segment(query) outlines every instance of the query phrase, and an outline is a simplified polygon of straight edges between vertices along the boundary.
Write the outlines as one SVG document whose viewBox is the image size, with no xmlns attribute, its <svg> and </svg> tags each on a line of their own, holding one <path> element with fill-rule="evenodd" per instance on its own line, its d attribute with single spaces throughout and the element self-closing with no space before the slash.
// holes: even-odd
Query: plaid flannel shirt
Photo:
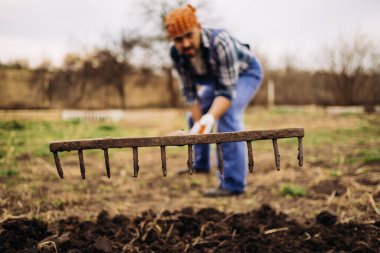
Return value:
<svg viewBox="0 0 380 253">
<path fill-rule="evenodd" d="M 254 56 L 247 46 L 234 39 L 226 30 L 208 29 L 203 28 L 201 35 L 201 45 L 200 50 L 202 50 L 203 59 L 208 67 L 209 66 L 207 75 L 212 76 L 215 82 L 215 96 L 223 96 L 230 100 L 231 100 L 235 97 L 236 89 L 236 85 L 240 74 L 247 70 L 250 66 L 251 61 Z M 191 105 L 198 99 L 196 89 L 197 79 L 192 66 L 188 57 L 184 55 L 180 55 L 174 46 L 171 48 L 171 56 L 174 66 L 178 73 L 182 92 L 186 99 L 186 104 Z"/>
</svg>

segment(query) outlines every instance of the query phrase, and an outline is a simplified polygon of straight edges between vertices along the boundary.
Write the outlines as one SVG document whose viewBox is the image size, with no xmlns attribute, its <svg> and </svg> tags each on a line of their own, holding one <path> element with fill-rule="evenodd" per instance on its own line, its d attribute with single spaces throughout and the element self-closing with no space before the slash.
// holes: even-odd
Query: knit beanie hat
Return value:
<svg viewBox="0 0 380 253">
<path fill-rule="evenodd" d="M 170 12 L 164 19 L 164 24 L 166 29 L 169 36 L 170 37 L 174 37 L 182 35 L 199 25 L 197 18 L 195 14 L 196 10 L 192 5 L 188 4 L 188 5 L 176 9 Z"/>
</svg>

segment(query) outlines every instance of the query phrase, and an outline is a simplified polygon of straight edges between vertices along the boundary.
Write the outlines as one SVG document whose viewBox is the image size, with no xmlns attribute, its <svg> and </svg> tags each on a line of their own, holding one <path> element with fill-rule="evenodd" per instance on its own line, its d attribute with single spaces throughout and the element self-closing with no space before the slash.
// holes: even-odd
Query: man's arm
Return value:
<svg viewBox="0 0 380 253">
<path fill-rule="evenodd" d="M 196 122 L 200 120 L 202 116 L 202 112 L 201 107 L 198 101 L 196 101 L 190 105 L 189 104 L 189 108 L 188 108 L 191 114 L 191 116 L 194 122 Z"/>
<path fill-rule="evenodd" d="M 211 107 L 207 113 L 212 115 L 213 116 L 215 120 L 217 120 L 227 111 L 231 104 L 231 101 L 225 97 L 221 96 L 219 96 L 215 98 Z M 193 121 L 196 122 L 200 120 L 203 115 L 201 109 L 201 107 L 198 101 L 197 101 L 188 107 L 191 114 Z"/>
<path fill-rule="evenodd" d="M 214 100 L 212 105 L 208 112 L 204 115 L 202 115 L 201 107 L 198 102 L 192 104 L 189 108 L 194 124 L 190 130 L 190 134 L 199 134 L 210 133 L 215 122 L 218 119 L 227 111 L 231 104 L 230 100 L 222 96 L 217 96 Z"/>
<path fill-rule="evenodd" d="M 231 101 L 225 97 L 223 96 L 217 96 L 214 100 L 212 105 L 208 112 L 208 114 L 212 114 L 216 121 L 218 119 L 227 111 L 231 104 Z"/>
<path fill-rule="evenodd" d="M 199 119 L 199 115 L 202 115 L 199 106 L 197 107 L 191 108 L 192 116 L 195 123 L 193 127 L 190 131 L 190 133 L 210 133 L 216 120 L 218 120 L 228 109 L 231 105 L 233 99 L 236 92 L 236 85 L 239 75 L 239 67 L 238 58 L 234 43 L 228 33 L 220 33 L 216 38 L 216 56 L 218 64 L 217 76 L 217 80 L 215 84 L 215 98 L 208 112 Z"/>
</svg>

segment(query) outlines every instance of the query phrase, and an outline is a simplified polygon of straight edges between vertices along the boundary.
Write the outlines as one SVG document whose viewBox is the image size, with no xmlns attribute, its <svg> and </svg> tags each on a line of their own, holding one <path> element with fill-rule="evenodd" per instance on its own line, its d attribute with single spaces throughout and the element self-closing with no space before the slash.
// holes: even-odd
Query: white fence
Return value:
<svg viewBox="0 0 380 253">
<path fill-rule="evenodd" d="M 115 122 L 122 120 L 124 117 L 124 111 L 122 110 L 65 110 L 61 112 L 61 119 L 64 120 L 71 120 L 75 119 L 86 120 L 109 120 Z"/>
</svg>

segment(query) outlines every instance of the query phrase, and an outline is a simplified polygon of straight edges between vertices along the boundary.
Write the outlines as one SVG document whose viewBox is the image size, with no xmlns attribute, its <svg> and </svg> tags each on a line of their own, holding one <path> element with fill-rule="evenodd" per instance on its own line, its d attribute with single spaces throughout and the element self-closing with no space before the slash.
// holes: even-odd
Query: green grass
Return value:
<svg viewBox="0 0 380 253">
<path fill-rule="evenodd" d="M 374 148 L 369 148 L 363 149 L 355 153 L 348 158 L 347 161 L 350 164 L 360 161 L 366 164 L 380 162 L 380 147 L 372 147 Z"/>
<path fill-rule="evenodd" d="M 203 182 L 203 181 L 198 178 L 192 177 L 190 180 L 190 185 L 193 187 L 198 187 L 202 186 Z"/>
<path fill-rule="evenodd" d="M 19 174 L 18 170 L 11 168 L 7 168 L 5 169 L 1 168 L 0 171 L 0 176 L 4 176 L 2 177 L 7 176 L 5 177 L 17 176 Z M 0 165 L 1 167 L 1 163 Z"/>
<path fill-rule="evenodd" d="M 60 199 L 55 199 L 51 201 L 51 203 L 54 207 L 58 209 L 63 210 L 65 206 L 65 201 Z"/>
<path fill-rule="evenodd" d="M 358 127 L 334 129 L 320 129 L 312 131 L 307 131 L 304 140 L 304 145 L 305 149 L 321 148 L 329 152 L 331 156 L 323 158 L 325 161 L 330 160 L 335 164 L 352 164 L 361 161 L 364 163 L 369 163 L 380 162 L 380 148 L 375 148 L 375 146 L 380 144 L 380 129 L 377 124 L 380 122 L 363 120 Z M 318 153 L 315 153 L 315 159 L 319 160 Z M 342 149 L 346 150 L 344 152 L 342 154 Z M 326 155 L 321 152 L 321 156 Z"/>
<path fill-rule="evenodd" d="M 5 149 L 5 145 L 4 147 L 2 143 L 0 143 L 0 159 L 4 158 L 7 154 L 7 151 Z"/>
<path fill-rule="evenodd" d="M 131 135 L 131 133 L 122 127 L 116 124 L 105 124 L 101 122 L 88 122 L 77 120 L 70 121 L 61 121 L 57 122 L 41 121 L 25 121 L 21 122 L 17 121 L 4 121 L 0 122 L 0 160 L 9 154 L 8 150 L 11 148 L 14 150 L 12 156 L 16 156 L 21 153 L 31 152 L 32 155 L 42 157 L 48 156 L 50 153 L 48 144 L 54 141 L 63 140 L 82 139 L 108 137 L 118 137 Z"/>
<path fill-rule="evenodd" d="M 285 183 L 280 185 L 280 194 L 283 196 L 289 196 L 293 197 L 300 196 L 305 196 L 306 194 L 306 189 L 304 188 L 303 187 L 288 183 Z"/>
<path fill-rule="evenodd" d="M 305 145 L 312 146 L 330 145 L 341 144 L 352 144 L 364 145 L 369 144 L 380 141 L 380 129 L 379 125 L 371 124 L 369 125 L 365 125 L 359 126 L 355 128 L 327 129 L 322 129 L 311 131 L 306 131 L 305 141 Z"/>
<path fill-rule="evenodd" d="M 98 131 L 111 132 L 115 130 L 116 129 L 115 125 L 101 125 L 97 127 L 97 129 Z"/>
<path fill-rule="evenodd" d="M 25 129 L 24 123 L 23 125 L 21 122 L 14 120 L 10 121 L 8 121 L 0 122 L 0 129 L 8 131 L 13 131 L 11 130 L 20 131 Z"/>
<path fill-rule="evenodd" d="M 20 121 L 13 120 L 9 121 L 0 121 L 0 176 L 18 176 L 17 164 L 18 165 L 17 157 L 22 154 L 29 153 L 32 157 L 51 158 L 51 153 L 48 146 L 50 142 L 62 140 L 85 139 L 93 138 L 130 136 L 134 133 L 142 133 L 138 130 L 132 131 L 128 131 L 120 125 L 114 123 L 94 122 L 90 122 L 77 120 L 65 121 L 38 121 L 26 120 Z M 87 151 L 98 156 L 102 156 L 103 152 Z M 62 155 L 65 155 L 65 151 Z"/>
<path fill-rule="evenodd" d="M 295 114 L 304 113 L 304 107 L 300 106 L 301 107 L 293 106 L 277 106 L 269 109 L 269 113 L 272 114 L 280 115 Z"/>
<path fill-rule="evenodd" d="M 378 148 L 374 150 L 365 150 L 360 152 L 359 154 L 363 155 L 363 161 L 366 163 L 371 163 L 380 162 L 380 148 Z"/>
<path fill-rule="evenodd" d="M 326 169 L 326 171 L 330 176 L 335 177 L 339 177 L 343 175 L 341 174 L 343 174 L 341 170 L 333 169 Z"/>
</svg>

